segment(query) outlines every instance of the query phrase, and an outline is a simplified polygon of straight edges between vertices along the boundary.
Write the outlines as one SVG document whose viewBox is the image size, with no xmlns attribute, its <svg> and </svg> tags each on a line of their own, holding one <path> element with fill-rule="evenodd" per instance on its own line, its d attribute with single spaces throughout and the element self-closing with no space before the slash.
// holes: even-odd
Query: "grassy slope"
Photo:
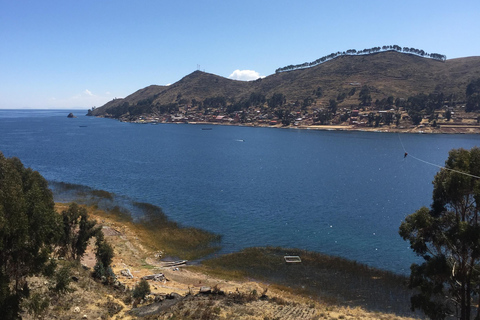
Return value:
<svg viewBox="0 0 480 320">
<path fill-rule="evenodd" d="M 295 100 L 310 95 L 319 86 L 324 89 L 325 100 L 336 97 L 339 92 L 348 92 L 352 87 L 351 83 L 357 83 L 361 86 L 366 85 L 372 88 L 372 96 L 373 100 L 391 95 L 398 97 L 407 97 L 419 93 L 430 93 L 436 91 L 463 95 L 467 84 L 473 79 L 480 77 L 480 57 L 472 57 L 448 60 L 444 62 L 396 52 L 384 52 L 376 54 L 355 56 L 342 56 L 312 68 L 276 74 L 262 80 L 262 84 L 268 83 L 270 90 L 263 90 L 268 96 L 276 92 L 284 92 L 288 99 Z"/>
</svg>

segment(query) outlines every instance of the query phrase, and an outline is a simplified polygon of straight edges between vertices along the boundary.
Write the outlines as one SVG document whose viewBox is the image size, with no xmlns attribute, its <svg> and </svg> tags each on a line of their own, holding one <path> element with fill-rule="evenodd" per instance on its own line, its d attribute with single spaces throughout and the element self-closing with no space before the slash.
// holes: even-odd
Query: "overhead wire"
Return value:
<svg viewBox="0 0 480 320">
<path fill-rule="evenodd" d="M 405 153 L 405 158 L 408 154 L 408 156 L 416 160 L 432 166 L 439 167 L 437 168 L 443 169 L 457 173 L 468 176 L 473 178 L 480 179 L 480 176 L 473 175 L 468 173 L 449 168 L 426 161 L 422 159 L 416 157 L 407 152 L 404 145 L 402 141 L 399 133 L 397 133 L 399 140 Z"/>
</svg>

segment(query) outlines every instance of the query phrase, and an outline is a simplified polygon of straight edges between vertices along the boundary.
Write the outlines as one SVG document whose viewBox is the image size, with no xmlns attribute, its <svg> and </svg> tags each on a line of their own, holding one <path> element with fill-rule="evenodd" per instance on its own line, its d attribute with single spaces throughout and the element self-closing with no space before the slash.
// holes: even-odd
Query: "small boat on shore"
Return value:
<svg viewBox="0 0 480 320">
<path fill-rule="evenodd" d="M 180 260 L 176 261 L 171 261 L 163 263 L 162 267 L 171 267 L 183 265 L 187 265 L 185 264 L 189 261 L 187 260 Z"/>
</svg>

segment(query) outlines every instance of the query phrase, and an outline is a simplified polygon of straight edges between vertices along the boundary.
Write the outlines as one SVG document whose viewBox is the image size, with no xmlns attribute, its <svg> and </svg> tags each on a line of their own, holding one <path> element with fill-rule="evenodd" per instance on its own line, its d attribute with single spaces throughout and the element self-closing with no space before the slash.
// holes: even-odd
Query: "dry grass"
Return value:
<svg viewBox="0 0 480 320">
<path fill-rule="evenodd" d="M 33 299 L 40 297 L 49 301 L 49 306 L 45 309 L 37 314 L 26 312 L 22 314 L 22 318 L 26 320 L 41 319 L 56 319 L 60 320 L 79 319 L 84 315 L 88 315 L 88 319 L 108 319 L 117 313 L 123 315 L 125 306 L 121 301 L 126 293 L 118 291 L 112 289 L 94 281 L 90 276 L 90 272 L 81 267 L 80 264 L 71 264 L 71 275 L 76 277 L 78 281 L 72 281 L 69 286 L 70 290 L 64 294 L 58 295 L 48 290 L 49 287 L 53 286 L 53 280 L 45 277 L 32 277 L 28 280 L 30 291 L 30 299 L 23 301 L 23 307 L 31 304 Z M 68 263 L 64 261 L 59 261 L 60 265 Z"/>
<path fill-rule="evenodd" d="M 184 257 L 187 259 L 194 259 L 206 256 L 218 250 L 220 248 L 212 245 L 219 242 L 221 238 L 220 236 L 200 229 L 189 227 L 185 228 L 180 226 L 175 222 L 169 220 L 163 212 L 161 208 L 150 204 L 137 202 L 133 204 L 138 208 L 142 210 L 143 216 L 137 224 L 137 229 L 141 229 L 142 233 L 142 238 L 151 245 L 154 245 L 157 250 L 163 250 L 169 255 Z"/>
<path fill-rule="evenodd" d="M 214 244 L 219 240 L 218 236 L 203 230 L 192 228 L 185 228 L 173 223 L 161 223 L 165 218 L 161 218 L 154 220 L 150 220 L 150 218 L 145 218 L 137 222 L 127 218 L 126 214 L 115 207 L 114 210 L 100 210 L 93 207 L 88 207 L 88 211 L 101 219 L 108 219 L 127 228 L 136 235 L 140 243 L 151 251 L 162 251 L 167 256 L 171 256 L 180 257 L 187 260 L 196 259 L 219 250 Z"/>
</svg>

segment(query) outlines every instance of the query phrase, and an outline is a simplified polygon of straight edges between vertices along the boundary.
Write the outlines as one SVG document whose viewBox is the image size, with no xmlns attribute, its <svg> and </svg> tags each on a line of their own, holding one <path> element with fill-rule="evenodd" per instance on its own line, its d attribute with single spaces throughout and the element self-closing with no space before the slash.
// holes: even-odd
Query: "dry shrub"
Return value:
<svg viewBox="0 0 480 320">
<path fill-rule="evenodd" d="M 123 308 L 121 305 L 112 301 L 108 301 L 104 306 L 104 309 L 107 310 L 109 316 L 111 317 L 116 314 L 120 312 Z"/>
</svg>

